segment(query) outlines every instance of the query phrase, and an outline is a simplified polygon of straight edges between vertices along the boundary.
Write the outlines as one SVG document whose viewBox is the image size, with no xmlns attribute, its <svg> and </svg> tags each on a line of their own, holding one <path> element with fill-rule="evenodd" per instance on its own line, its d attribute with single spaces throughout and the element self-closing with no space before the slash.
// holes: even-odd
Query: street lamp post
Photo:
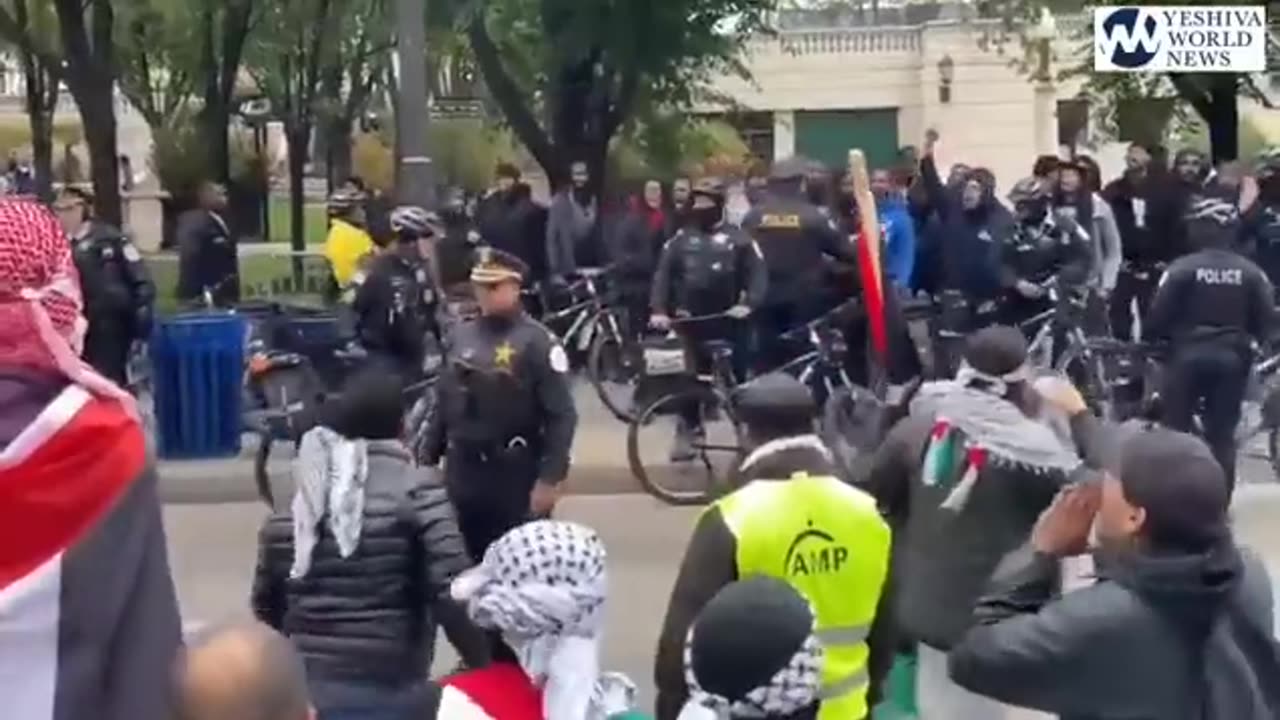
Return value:
<svg viewBox="0 0 1280 720">
<path fill-rule="evenodd" d="M 428 100 L 425 60 L 426 46 L 424 0 L 396 0 L 397 13 L 398 105 L 396 116 L 397 143 L 400 150 L 396 175 L 396 195 L 400 203 L 417 205 L 427 208 L 435 208 L 434 175 L 428 147 Z"/>
<path fill-rule="evenodd" d="M 1029 29 L 1028 35 L 1031 42 L 1031 50 L 1035 64 L 1032 77 L 1034 82 L 1034 126 L 1036 150 L 1038 154 L 1057 154 L 1057 134 L 1055 124 L 1056 89 L 1052 73 L 1052 44 L 1057 34 L 1056 21 L 1051 11 L 1046 7 L 1042 7 L 1039 21 Z"/>
</svg>

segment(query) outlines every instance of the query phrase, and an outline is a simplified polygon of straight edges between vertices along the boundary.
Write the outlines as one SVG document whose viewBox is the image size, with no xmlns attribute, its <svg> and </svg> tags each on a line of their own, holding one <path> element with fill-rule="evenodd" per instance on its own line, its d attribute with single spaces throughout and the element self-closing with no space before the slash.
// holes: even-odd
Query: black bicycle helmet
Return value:
<svg viewBox="0 0 1280 720">
<path fill-rule="evenodd" d="M 701 195 L 713 198 L 718 201 L 723 201 L 725 197 L 726 191 L 723 181 L 716 177 L 707 177 L 699 179 L 693 183 L 691 190 L 691 195 Z"/>
<path fill-rule="evenodd" d="M 431 213 L 418 206 L 399 206 L 393 210 L 390 216 L 390 223 L 391 229 L 402 237 L 409 236 L 416 238 L 426 238 L 435 235 L 435 223 Z"/>
<path fill-rule="evenodd" d="M 775 372 L 760 376 L 739 388 L 735 394 L 734 406 L 740 420 L 744 423 L 751 434 L 761 439 L 771 439 L 811 433 L 819 410 L 808 388 L 796 378 L 785 373 Z"/>
</svg>

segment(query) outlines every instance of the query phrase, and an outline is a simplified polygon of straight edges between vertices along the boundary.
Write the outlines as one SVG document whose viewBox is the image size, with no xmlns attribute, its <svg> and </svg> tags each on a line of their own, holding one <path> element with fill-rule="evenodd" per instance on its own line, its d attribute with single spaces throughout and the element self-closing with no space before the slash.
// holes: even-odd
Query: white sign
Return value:
<svg viewBox="0 0 1280 720">
<path fill-rule="evenodd" d="M 1094 9 L 1094 70 L 1105 72 L 1221 72 L 1244 73 L 1263 72 L 1266 68 L 1267 28 L 1266 8 L 1261 6 L 1131 6 Z"/>
</svg>

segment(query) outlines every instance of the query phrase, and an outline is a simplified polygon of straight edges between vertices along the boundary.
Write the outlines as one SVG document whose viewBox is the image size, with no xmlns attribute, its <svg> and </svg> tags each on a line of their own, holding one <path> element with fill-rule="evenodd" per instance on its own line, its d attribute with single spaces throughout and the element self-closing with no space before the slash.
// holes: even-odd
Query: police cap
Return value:
<svg viewBox="0 0 1280 720">
<path fill-rule="evenodd" d="M 478 250 L 477 258 L 470 275 L 471 282 L 486 285 L 492 285 L 510 281 L 520 283 L 528 273 L 528 266 L 518 257 L 510 253 L 489 247 L 483 247 Z"/>
<path fill-rule="evenodd" d="M 785 181 L 798 180 L 810 174 L 811 163 L 803 158 L 794 156 L 776 161 L 771 167 L 769 177 L 770 181 Z"/>
<path fill-rule="evenodd" d="M 811 431 L 818 408 L 808 388 L 793 376 L 779 372 L 773 372 L 761 376 L 742 386 L 736 393 L 735 406 L 741 419 L 754 434 L 784 435 Z"/>
</svg>

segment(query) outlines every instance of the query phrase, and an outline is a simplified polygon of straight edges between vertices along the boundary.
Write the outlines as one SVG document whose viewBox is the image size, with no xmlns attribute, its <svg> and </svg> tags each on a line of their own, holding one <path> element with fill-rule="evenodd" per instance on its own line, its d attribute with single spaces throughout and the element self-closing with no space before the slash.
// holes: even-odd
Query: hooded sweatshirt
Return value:
<svg viewBox="0 0 1280 720">
<path fill-rule="evenodd" d="M 1203 552 L 1186 554 L 1131 552 L 1097 559 L 1103 578 L 1095 585 L 1054 597 L 1057 560 L 1023 548 L 1005 560 L 974 612 L 975 625 L 952 650 L 949 663 L 952 678 L 963 687 L 1007 703 L 1060 715 L 1065 720 L 1272 720 L 1280 716 L 1280 652 L 1272 635 L 1272 597 L 1266 571 L 1259 561 L 1228 538 Z"/>
<path fill-rule="evenodd" d="M 884 265 L 885 271 L 891 281 L 898 289 L 908 289 L 911 285 L 916 252 L 916 238 L 914 226 L 905 198 L 893 193 L 885 197 L 877 198 L 876 207 L 885 238 Z"/>
</svg>

